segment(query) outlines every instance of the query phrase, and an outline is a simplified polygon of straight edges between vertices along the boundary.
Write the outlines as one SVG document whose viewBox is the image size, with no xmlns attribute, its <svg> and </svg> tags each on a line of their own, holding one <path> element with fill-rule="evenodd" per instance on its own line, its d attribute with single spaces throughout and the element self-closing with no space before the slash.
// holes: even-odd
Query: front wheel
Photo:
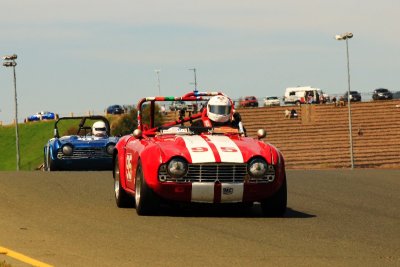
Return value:
<svg viewBox="0 0 400 267">
<path fill-rule="evenodd" d="M 131 196 L 128 195 L 121 185 L 120 169 L 119 166 L 118 155 L 115 159 L 114 172 L 114 185 L 115 199 L 117 206 L 121 208 L 128 207 L 132 207 L 134 206 L 134 202 Z"/>
<path fill-rule="evenodd" d="M 138 162 L 135 180 L 135 197 L 136 211 L 138 215 L 153 215 L 158 211 L 159 207 L 159 202 L 158 198 L 152 190 L 147 184 L 144 178 L 141 161 Z"/>
<path fill-rule="evenodd" d="M 264 216 L 273 217 L 281 217 L 285 214 L 287 206 L 287 189 L 286 176 L 281 186 L 277 192 L 273 195 L 266 199 L 261 202 L 261 206 L 262 210 Z"/>
<path fill-rule="evenodd" d="M 55 163 L 51 156 L 50 151 L 51 148 L 49 146 L 47 149 L 47 155 L 45 155 L 44 162 L 44 171 L 57 171 L 57 169 L 55 165 Z"/>
</svg>

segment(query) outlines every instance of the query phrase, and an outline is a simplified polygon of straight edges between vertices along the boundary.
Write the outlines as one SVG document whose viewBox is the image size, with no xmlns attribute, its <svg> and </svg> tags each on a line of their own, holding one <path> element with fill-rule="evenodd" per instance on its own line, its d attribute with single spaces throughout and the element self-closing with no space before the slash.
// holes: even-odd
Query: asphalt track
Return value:
<svg viewBox="0 0 400 267">
<path fill-rule="evenodd" d="M 21 253 L 41 262 L 56 266 L 400 266 L 400 170 L 353 170 L 294 171 L 288 171 L 288 211 L 285 218 L 262 218 L 259 205 L 249 209 L 234 207 L 215 208 L 209 207 L 179 208 L 165 208 L 159 216 L 143 217 L 137 216 L 134 209 L 118 209 L 114 202 L 111 172 L 0 172 L 0 246 Z M 13 266 L 28 266 L 14 259 L 0 254 L 0 262 L 4 260 Z"/>
</svg>

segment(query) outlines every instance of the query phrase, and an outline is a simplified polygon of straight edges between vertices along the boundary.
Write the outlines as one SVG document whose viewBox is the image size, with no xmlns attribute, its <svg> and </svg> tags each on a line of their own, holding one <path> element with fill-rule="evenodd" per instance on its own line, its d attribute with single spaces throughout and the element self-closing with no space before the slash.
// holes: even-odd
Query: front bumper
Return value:
<svg viewBox="0 0 400 267">
<path fill-rule="evenodd" d="M 168 183 L 160 183 L 158 187 L 154 189 L 155 193 L 164 199 L 181 202 L 206 203 L 244 203 L 261 201 L 270 196 L 277 191 L 280 185 L 278 182 L 268 183 L 221 183 L 217 182 L 199 183 L 178 183 L 170 182 Z"/>
</svg>

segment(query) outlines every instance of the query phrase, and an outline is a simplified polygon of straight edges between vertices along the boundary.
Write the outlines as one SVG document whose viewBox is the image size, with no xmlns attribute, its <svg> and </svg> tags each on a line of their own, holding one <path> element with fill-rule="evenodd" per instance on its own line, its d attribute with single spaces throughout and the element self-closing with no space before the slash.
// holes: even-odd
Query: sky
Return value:
<svg viewBox="0 0 400 267">
<path fill-rule="evenodd" d="M 342 94 L 348 89 L 346 49 L 346 41 L 336 41 L 334 35 L 352 31 L 354 37 L 348 41 L 349 52 L 351 89 L 360 91 L 368 99 L 374 89 L 381 87 L 396 91 L 400 91 L 400 16 L 400 0 L 371 1 L 341 0 L 332 1 L 322 0 L 282 0 L 276 1 L 244 0 L 141 0 L 87 1 L 22 0 L 12 1 L 0 0 L 0 56 L 17 54 L 16 81 L 19 121 L 39 111 L 46 110 L 57 113 L 61 116 L 82 115 L 88 112 L 103 114 L 106 107 L 113 104 L 134 105 L 143 97 L 158 95 L 157 69 L 159 73 L 161 96 L 180 96 L 194 89 L 194 71 L 189 69 L 196 68 L 198 91 L 222 91 L 234 99 L 249 95 L 257 96 L 260 100 L 266 96 L 283 96 L 286 87 L 311 85 L 320 88 L 328 94 Z M 0 121 L 5 125 L 15 119 L 13 68 L 0 67 Z"/>
</svg>

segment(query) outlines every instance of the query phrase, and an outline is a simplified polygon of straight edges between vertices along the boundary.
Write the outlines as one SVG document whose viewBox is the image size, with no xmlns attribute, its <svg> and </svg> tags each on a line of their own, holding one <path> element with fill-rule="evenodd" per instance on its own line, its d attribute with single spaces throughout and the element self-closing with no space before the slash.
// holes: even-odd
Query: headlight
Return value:
<svg viewBox="0 0 400 267">
<path fill-rule="evenodd" d="M 115 144 L 111 143 L 106 146 L 106 150 L 107 154 L 112 155 L 113 153 L 114 147 L 115 149 Z"/>
<path fill-rule="evenodd" d="M 256 158 L 249 163 L 248 167 L 248 171 L 251 176 L 255 178 L 261 178 L 267 173 L 268 167 L 266 161 L 260 158 Z"/>
<path fill-rule="evenodd" d="M 188 165 L 186 161 L 184 159 L 180 158 L 175 158 L 171 160 L 170 161 L 167 166 L 167 171 L 171 177 L 177 178 L 181 178 L 182 177 L 186 174 L 188 169 Z"/>
<path fill-rule="evenodd" d="M 69 144 L 67 144 L 63 146 L 62 149 L 62 153 L 67 156 L 71 156 L 73 153 L 73 147 Z"/>
</svg>

